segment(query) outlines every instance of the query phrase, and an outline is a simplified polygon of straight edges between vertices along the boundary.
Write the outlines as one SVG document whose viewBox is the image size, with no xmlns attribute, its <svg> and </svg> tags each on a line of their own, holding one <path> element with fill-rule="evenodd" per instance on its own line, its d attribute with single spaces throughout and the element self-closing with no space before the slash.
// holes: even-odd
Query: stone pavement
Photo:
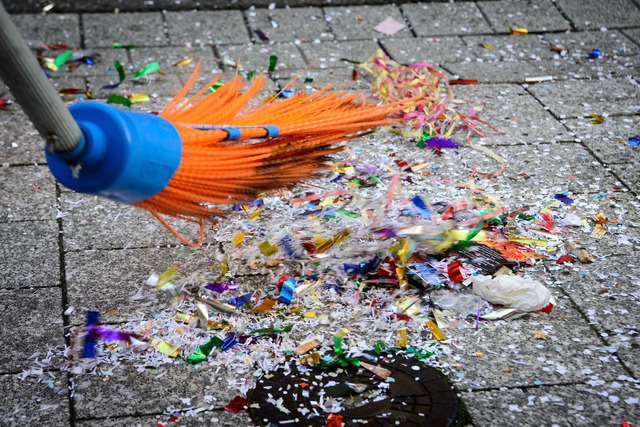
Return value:
<svg viewBox="0 0 640 427">
<path fill-rule="evenodd" d="M 559 251 L 524 271 L 545 281 L 559 302 L 552 312 L 487 323 L 481 330 L 449 328 L 436 362 L 453 383 L 470 417 L 463 422 L 474 426 L 599 426 L 640 425 L 639 277 L 640 223 L 640 151 L 626 141 L 640 132 L 640 8 L 636 0 L 508 0 L 446 3 L 300 2 L 289 8 L 263 1 L 248 9 L 244 2 L 231 2 L 235 8 L 202 10 L 210 2 L 172 1 L 140 2 L 57 2 L 49 14 L 35 13 L 49 2 L 5 2 L 34 52 L 46 58 L 59 55 L 50 45 L 62 44 L 77 52 L 97 51 L 95 65 L 51 72 L 51 81 L 57 89 L 80 89 L 63 97 L 73 103 L 87 92 L 104 101 L 113 93 L 143 92 L 152 95 L 152 102 L 132 105 L 137 110 L 156 111 L 184 84 L 195 62 L 179 67 L 174 64 L 187 57 L 202 58 L 203 82 L 219 72 L 232 73 L 237 59 L 242 71 L 267 71 L 271 54 L 279 59 L 268 86 L 271 91 L 308 66 L 314 86 L 329 82 L 348 89 L 367 90 L 365 82 L 352 79 L 353 61 L 366 61 L 379 47 L 400 63 L 428 61 L 453 78 L 478 79 L 479 85 L 455 86 L 456 97 L 485 101 L 480 116 L 502 132 L 472 138 L 474 144 L 488 147 L 506 159 L 505 173 L 486 185 L 517 205 L 549 206 L 558 219 L 572 213 L 584 221 L 582 227 L 564 227 L 562 252 L 583 248 L 594 257 L 591 264 L 555 265 Z M 115 326 L 148 318 L 168 307 L 164 299 L 132 298 L 152 273 L 160 273 L 187 251 L 147 213 L 89 196 L 71 193 L 53 180 L 46 166 L 36 132 L 16 104 L 0 108 L 0 232 L 3 273 L 0 280 L 2 306 L 0 336 L 0 425 L 92 426 L 169 425 L 253 425 L 246 413 L 232 414 L 222 409 L 252 378 L 252 372 L 219 364 L 193 370 L 182 362 L 143 365 L 115 356 L 89 373 L 63 369 L 65 353 L 89 310 L 100 311 L 104 322 Z M 426 159 L 434 166 L 423 193 L 446 194 L 448 183 L 466 182 L 471 165 L 491 167 L 469 149 Z M 421 157 L 413 147 L 378 130 L 375 137 L 390 144 L 371 151 L 365 137 L 353 143 L 364 162 L 388 162 L 389 156 Z M 226 253 L 233 264 L 232 227 L 222 225 L 219 235 L 209 230 L 204 249 L 188 253 L 203 269 Z M 128 74 L 158 60 L 165 75 L 133 82 L 129 77 L 115 92 L 100 88 L 118 80 L 112 64 L 119 59 Z M 266 271 L 264 280 L 235 265 L 229 276 L 249 288 L 278 278 L 277 272 Z M 372 28 L 389 16 L 407 27 L 387 37 Z M 600 239 L 591 237 L 592 216 L 600 211 L 607 219 L 608 232 Z M 555 201 L 553 195 L 566 192 L 575 202 L 569 207 Z M 177 225 L 191 239 L 197 233 L 187 224 Z M 291 334 L 301 340 L 310 334 L 302 326 Z M 112 49 L 113 43 L 136 44 L 136 49 Z M 510 28 L 527 28 L 528 35 L 512 36 Z M 279 227 L 283 224 L 265 219 L 262 228 Z M 548 76 L 549 80 L 527 83 L 528 79 Z M 588 58 L 594 48 L 601 52 L 597 59 Z M 169 423 L 170 414 L 185 416 Z M 598 125 L 592 114 L 597 114 L 605 121 Z"/>
</svg>

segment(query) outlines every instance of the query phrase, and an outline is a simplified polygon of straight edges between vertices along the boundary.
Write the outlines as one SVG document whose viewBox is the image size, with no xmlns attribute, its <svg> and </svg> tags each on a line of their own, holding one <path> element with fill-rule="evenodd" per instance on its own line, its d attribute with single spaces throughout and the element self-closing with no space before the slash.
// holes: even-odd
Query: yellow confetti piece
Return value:
<svg viewBox="0 0 640 427">
<path fill-rule="evenodd" d="M 273 245 L 267 241 L 265 241 L 258 244 L 258 247 L 260 251 L 263 255 L 267 257 L 274 254 L 278 251 L 278 249 L 277 245 Z"/>
<path fill-rule="evenodd" d="M 486 49 L 495 50 L 496 48 L 496 46 L 485 43 L 481 43 L 478 45 Z"/>
<path fill-rule="evenodd" d="M 604 119 L 601 115 L 595 113 L 591 113 L 590 115 L 592 119 L 590 121 L 591 124 L 600 124 L 604 123 L 605 120 Z"/>
<path fill-rule="evenodd" d="M 397 330 L 396 339 L 396 345 L 397 347 L 406 348 L 407 346 L 407 331 L 406 326 L 402 325 L 400 325 Z"/>
<path fill-rule="evenodd" d="M 300 355 L 304 354 L 321 345 L 320 341 L 314 338 L 308 340 L 306 340 L 295 349 L 295 353 L 299 355 Z"/>
<path fill-rule="evenodd" d="M 431 333 L 434 339 L 438 341 L 442 341 L 446 339 L 445 335 L 443 333 L 438 326 L 433 320 L 429 319 L 425 322 L 426 326 Z"/>
<path fill-rule="evenodd" d="M 157 280 L 156 289 L 160 289 L 170 282 L 176 278 L 179 270 L 178 265 L 174 264 L 162 273 L 159 276 Z"/>
<path fill-rule="evenodd" d="M 316 316 L 315 312 L 311 311 L 307 312 L 306 312 L 301 315 L 305 318 L 315 318 Z"/>
<path fill-rule="evenodd" d="M 262 211 L 262 209 L 256 209 L 249 214 L 249 219 L 252 220 L 252 221 L 257 219 L 260 215 Z"/>
<path fill-rule="evenodd" d="M 229 270 L 228 264 L 228 260 L 226 255 L 220 264 L 220 272 L 221 276 L 223 276 L 227 274 Z"/>
<path fill-rule="evenodd" d="M 313 353 L 308 355 L 306 355 L 300 358 L 300 363 L 306 365 L 315 365 L 319 363 L 320 361 L 320 355 L 317 351 Z"/>
<path fill-rule="evenodd" d="M 514 35 L 524 35 L 528 34 L 528 30 L 525 28 L 510 28 L 511 34 Z"/>
<path fill-rule="evenodd" d="M 193 57 L 189 57 L 175 63 L 174 66 L 179 67 L 186 65 L 194 61 L 194 59 Z"/>
<path fill-rule="evenodd" d="M 546 340 L 546 335 L 543 331 L 539 330 L 535 330 L 534 329 L 533 334 L 534 339 L 545 340 Z"/>
<path fill-rule="evenodd" d="M 152 341 L 152 345 L 161 353 L 173 358 L 177 357 L 180 353 L 181 349 L 174 346 L 164 341 L 153 338 Z"/>
<path fill-rule="evenodd" d="M 335 337 L 342 339 L 346 336 L 348 332 L 348 328 L 344 328 L 335 334 Z"/>
<path fill-rule="evenodd" d="M 178 312 L 175 316 L 175 320 L 182 323 L 189 324 L 193 317 L 187 314 Z"/>
<path fill-rule="evenodd" d="M 149 102 L 150 100 L 150 96 L 146 94 L 139 93 L 137 94 L 133 94 L 128 97 L 129 101 L 132 103 Z"/>
<path fill-rule="evenodd" d="M 603 237 L 606 233 L 607 232 L 607 228 L 603 225 L 598 223 L 599 224 L 595 224 L 594 228 L 591 234 L 591 237 L 594 238 L 599 239 Z"/>
<path fill-rule="evenodd" d="M 269 299 L 264 301 L 254 309 L 257 312 L 262 312 L 266 311 L 270 309 L 276 304 L 277 300 L 278 299 Z"/>
<path fill-rule="evenodd" d="M 238 247 L 243 243 L 245 236 L 244 232 L 241 231 L 234 234 L 232 241 L 234 247 Z"/>
<path fill-rule="evenodd" d="M 536 239 L 520 238 L 510 238 L 509 240 L 515 243 L 521 244 L 524 245 L 532 245 L 540 247 L 545 247 L 549 244 L 547 240 Z"/>
</svg>

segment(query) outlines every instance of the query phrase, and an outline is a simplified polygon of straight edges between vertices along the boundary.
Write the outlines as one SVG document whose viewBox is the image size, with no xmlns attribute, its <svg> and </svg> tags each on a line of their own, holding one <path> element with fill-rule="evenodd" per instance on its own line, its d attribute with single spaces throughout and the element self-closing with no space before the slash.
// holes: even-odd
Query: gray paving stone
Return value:
<svg viewBox="0 0 640 427">
<path fill-rule="evenodd" d="M 392 37 L 407 37 L 411 36 L 410 30 L 408 26 L 405 22 L 400 10 L 396 5 L 373 6 L 362 6 L 332 7 L 324 8 L 325 18 L 337 40 L 351 40 L 364 39 L 362 40 Z M 389 17 L 405 25 L 405 28 L 392 35 L 386 35 L 374 30 L 374 27 Z"/>
<path fill-rule="evenodd" d="M 0 222 L 11 221 L 53 219 L 55 215 L 55 191 L 54 180 L 48 169 L 42 166 L 26 166 L 24 167 L 4 167 L 0 169 Z"/>
<path fill-rule="evenodd" d="M 444 67 L 457 78 L 478 80 L 481 83 L 523 83 L 527 77 L 534 77 L 540 75 L 537 69 L 533 63 L 529 61 L 466 61 L 458 63 L 449 63 Z"/>
<path fill-rule="evenodd" d="M 611 79 L 609 80 L 593 80 L 585 81 L 571 80 L 555 82 L 547 82 L 530 86 L 528 90 L 557 116 L 563 118 L 587 116 L 592 113 L 605 114 L 631 114 L 640 112 L 640 103 L 638 99 L 638 86 L 627 79 Z"/>
<path fill-rule="evenodd" d="M 0 331 L 0 344 L 5 349 L 0 355 L 0 372 L 11 373 L 16 373 L 31 366 L 34 362 L 34 354 L 38 352 L 38 358 L 42 358 L 50 348 L 64 345 L 62 317 L 62 299 L 61 290 L 55 286 L 51 288 L 10 290 L 0 290 L 0 298 L 3 302 L 3 316 L 7 319 L 6 324 Z"/>
<path fill-rule="evenodd" d="M 567 52 L 566 56 L 577 61 L 584 61 L 601 62 L 606 59 L 617 59 L 621 57 L 638 55 L 639 51 L 638 47 L 623 34 L 617 30 L 601 31 L 586 31 L 546 34 L 545 38 L 550 44 L 565 49 Z M 597 49 L 601 52 L 601 56 L 596 60 L 589 60 L 588 58 L 593 49 Z M 556 53 L 556 57 L 561 56 Z"/>
<path fill-rule="evenodd" d="M 640 11 L 633 1 L 629 0 L 612 0 L 608 2 L 606 7 L 602 8 L 602 3 L 597 0 L 585 0 L 580 2 L 576 2 L 569 0 L 557 0 L 558 5 L 567 15 L 577 28 L 582 29 L 615 28 L 635 26 L 640 22 Z"/>
<path fill-rule="evenodd" d="M 54 286 L 59 284 L 59 274 L 58 227 L 56 222 L 52 220 L 46 221 L 0 223 L 0 256 L 6 269 L 0 279 L 0 288 L 10 289 L 31 287 Z"/>
<path fill-rule="evenodd" d="M 629 138 L 639 133 L 640 120 L 640 116 L 613 116 L 604 118 L 605 122 L 601 124 L 591 124 L 592 117 L 566 120 L 565 125 L 574 133 L 576 137 L 588 147 L 604 163 L 631 163 L 640 161 L 640 151 L 627 143 Z"/>
<path fill-rule="evenodd" d="M 334 38 L 330 32 L 321 9 L 313 7 L 305 7 L 301 8 L 288 8 L 262 9 L 252 8 L 245 12 L 249 24 L 253 35 L 258 30 L 262 31 L 271 42 L 292 42 L 296 40 L 304 42 L 312 42 L 318 40 L 330 40 Z"/>
<path fill-rule="evenodd" d="M 508 389 L 467 393 L 462 393 L 462 399 L 466 402 L 475 426 L 480 427 L 515 424 L 520 425 L 540 425 L 566 427 L 570 426 L 619 425 L 622 421 L 637 419 L 640 415 L 635 397 L 638 393 L 638 384 L 629 381 L 625 380 L 602 383 L 596 382 L 594 386 L 589 385 L 561 386 L 547 386 L 525 389 Z"/>
<path fill-rule="evenodd" d="M 309 92 L 315 89 L 323 87 L 329 84 L 336 90 L 356 91 L 362 93 L 368 89 L 370 84 L 362 74 L 366 74 L 356 65 L 352 64 L 350 68 L 329 68 L 321 69 L 315 68 L 304 72 L 302 76 L 296 82 L 293 87 L 296 89 L 303 89 Z M 274 76 L 281 85 L 285 84 L 291 79 L 300 74 L 303 70 L 284 70 L 274 73 Z M 354 81 L 354 72 L 355 69 L 359 74 Z"/>
<path fill-rule="evenodd" d="M 554 211 L 558 216 L 563 218 L 565 214 L 573 213 L 590 225 L 584 227 L 564 226 L 560 225 L 563 237 L 571 249 L 571 253 L 576 254 L 578 249 L 585 249 L 590 255 L 598 257 L 597 266 L 615 259 L 620 256 L 631 256 L 635 254 L 640 246 L 640 203 L 637 197 L 629 192 L 621 192 L 608 191 L 597 194 L 568 194 L 574 201 L 570 206 Z M 607 231 L 602 238 L 591 237 L 593 229 L 593 222 L 591 218 L 598 213 L 604 214 L 611 222 L 607 224 Z M 582 265 L 578 264 L 572 267 L 579 267 Z"/>
<path fill-rule="evenodd" d="M 163 412 L 169 407 L 177 409 L 194 407 L 223 408 L 237 393 L 227 386 L 227 377 L 233 367 L 220 366 L 211 368 L 201 365 L 200 369 L 194 369 L 179 359 L 176 364 L 165 364 L 154 368 L 150 367 L 140 370 L 125 362 L 114 370 L 113 375 L 104 380 L 96 376 L 82 375 L 74 378 L 76 387 L 75 400 L 76 413 L 79 418 L 140 415 Z M 188 399 L 188 403 L 181 399 Z"/>
<path fill-rule="evenodd" d="M 636 192 L 636 194 L 640 192 L 640 166 L 637 161 L 629 165 L 623 164 L 617 165 L 611 165 L 611 168 L 617 175 L 630 189 L 632 191 Z"/>
<path fill-rule="evenodd" d="M 573 141 L 573 137 L 569 135 L 565 128 L 529 94 L 520 85 L 504 84 L 490 85 L 478 85 L 454 86 L 455 98 L 480 103 L 482 107 L 476 107 L 476 114 L 503 134 L 497 134 L 493 131 L 485 127 L 485 136 L 478 139 L 478 143 L 491 145 L 498 144 L 508 144 L 531 143 L 562 141 Z"/>
<path fill-rule="evenodd" d="M 597 61 L 581 59 L 577 60 L 565 57 L 551 60 L 532 61 L 525 63 L 538 70 L 536 75 L 541 76 L 551 76 L 556 80 L 579 79 L 598 79 L 625 78 L 637 73 L 638 68 L 640 61 L 637 57 L 626 57 L 618 59 L 602 60 Z"/>
<path fill-rule="evenodd" d="M 251 45 L 223 46 L 219 47 L 219 55 L 226 62 L 239 63 L 240 69 L 247 72 L 251 70 L 256 70 L 256 72 L 267 72 L 270 65 L 270 56 L 273 55 L 279 57 L 276 65 L 276 70 L 287 69 L 303 69 L 306 64 L 300 52 L 294 43 L 276 43 L 267 45 Z M 227 69 L 236 67 L 227 65 Z"/>
<path fill-rule="evenodd" d="M 85 324 L 87 311 L 100 311 L 102 323 L 122 322 L 149 315 L 165 306 L 162 293 L 140 300 L 131 298 L 140 288 L 151 289 L 145 283 L 151 274 L 160 274 L 177 261 L 181 253 L 181 249 L 165 248 L 163 249 L 138 249 L 86 251 L 66 254 L 67 270 L 68 304 L 74 308 L 69 320 L 74 324 Z"/>
<path fill-rule="evenodd" d="M 495 30 L 502 33 L 509 32 L 511 28 L 525 28 L 530 32 L 558 31 L 571 29 L 570 24 L 561 15 L 550 0 L 502 0 L 500 1 L 479 1 L 478 5 L 485 15 Z"/>
<path fill-rule="evenodd" d="M 196 427 L 203 427 L 213 425 L 223 427 L 249 426 L 253 424 L 251 420 L 247 414 L 242 412 L 237 414 L 233 414 L 227 411 L 221 410 L 215 411 L 204 411 L 196 413 L 188 411 L 178 414 L 183 418 L 173 421 L 174 416 L 170 415 L 153 415 L 134 417 L 107 418 L 76 421 L 75 425 L 78 427 L 153 427 L 159 424 L 163 425 L 175 423 L 179 425 L 186 425 Z"/>
<path fill-rule="evenodd" d="M 387 39 L 380 41 L 385 49 L 394 60 L 400 63 L 409 64 L 426 61 L 436 65 L 459 62 L 469 58 L 468 50 L 462 41 L 459 37 L 439 37 L 437 38 L 399 39 Z"/>
<path fill-rule="evenodd" d="M 618 257 L 598 258 L 591 264 L 568 264 L 549 266 L 550 270 L 558 272 L 554 276 L 574 301 L 588 318 L 590 323 L 606 341 L 616 349 L 620 347 L 631 350 L 633 346 L 638 347 L 637 337 L 640 327 L 638 320 L 640 316 L 640 299 L 637 294 L 638 278 L 629 272 L 634 269 L 636 256 L 618 256 Z M 628 366 L 638 375 L 638 366 Z"/>
<path fill-rule="evenodd" d="M 469 48 L 469 55 L 491 61 L 496 60 L 512 61 L 552 59 L 554 54 L 549 48 L 549 43 L 545 40 L 543 35 L 530 34 L 526 35 L 496 35 L 474 36 L 464 36 L 463 40 Z M 486 45 L 491 47 L 484 47 L 481 45 Z"/>
<path fill-rule="evenodd" d="M 458 35 L 484 33 L 492 33 L 492 30 L 476 4 L 472 2 L 448 3 L 442 3 L 434 2 L 432 3 L 404 4 L 402 8 L 411 24 L 413 29 L 418 36 L 451 35 Z"/>
<path fill-rule="evenodd" d="M 589 325 L 562 295 L 558 289 L 550 288 L 559 301 L 550 314 L 528 314 L 526 320 L 520 319 L 492 322 L 484 325 L 478 333 L 473 327 L 461 330 L 447 328 L 443 331 L 446 336 L 459 344 L 458 349 L 450 354 L 437 356 L 439 361 L 457 366 L 456 370 L 449 374 L 458 390 L 524 386 L 533 386 L 536 381 L 546 385 L 582 382 L 595 378 L 611 381 L 627 373 L 623 368 L 607 350 L 606 345 L 591 329 Z M 534 331 L 542 331 L 546 339 L 534 339 Z M 590 374 L 583 370 L 587 367 L 595 372 Z"/>
<path fill-rule="evenodd" d="M 70 49 L 80 47 L 80 34 L 79 19 L 78 15 L 72 14 L 27 14 L 23 15 L 13 15 L 11 18 L 25 40 L 32 49 L 40 49 L 46 44 L 62 44 L 68 46 Z"/>
<path fill-rule="evenodd" d="M 616 184 L 617 180 L 603 169 L 594 167 L 599 165 L 592 155 L 579 144 L 567 143 L 560 144 L 549 144 L 503 147 L 500 151 L 509 164 L 505 173 L 510 182 L 506 185 L 518 196 L 534 190 L 539 195 L 546 194 L 553 195 L 567 191 L 575 193 L 610 191 Z M 520 174 L 526 174 L 526 178 L 522 179 Z"/>
<path fill-rule="evenodd" d="M 0 112 L 0 163 L 18 164 L 35 163 L 43 163 L 45 158 L 42 146 L 41 138 L 25 114 L 16 103 Z"/>
<path fill-rule="evenodd" d="M 344 58 L 352 61 L 365 62 L 375 54 L 379 47 L 374 41 L 343 41 L 341 42 L 309 43 L 301 44 L 300 47 L 308 63 L 314 68 L 337 68 L 354 67 L 352 63 L 342 60 Z"/>
<path fill-rule="evenodd" d="M 65 250 L 107 249 L 137 247 L 148 247 L 172 245 L 176 245 L 180 242 L 168 232 L 162 224 L 149 213 L 144 210 L 96 196 L 74 193 L 63 193 L 60 198 L 59 207 L 63 220 Z M 176 220 L 172 225 L 189 239 L 197 241 L 198 233 L 198 225 Z M 214 237 L 207 232 L 207 240 Z"/>
<path fill-rule="evenodd" d="M 55 427 L 70 426 L 69 415 L 69 400 L 67 394 L 67 381 L 65 376 L 58 373 L 46 373 L 43 379 L 48 383 L 42 383 L 30 378 L 23 380 L 18 379 L 15 375 L 0 375 L 0 394 L 2 398 L 0 402 L 0 415 L 2 419 L 2 425 L 7 426 L 43 425 Z"/>
<path fill-rule="evenodd" d="M 162 15 L 158 12 L 152 13 L 132 12 L 134 13 L 94 14 L 89 13 L 83 16 L 84 39 L 87 48 L 103 47 L 111 47 L 113 43 L 120 43 L 124 45 L 151 46 L 160 46 L 167 45 L 168 41 L 164 31 Z"/>
<path fill-rule="evenodd" d="M 195 46 L 216 44 L 235 44 L 248 43 L 250 38 L 244 22 L 242 12 L 238 10 L 216 11 L 194 11 L 187 12 L 167 12 L 165 15 L 168 26 L 168 31 L 171 44 L 176 45 Z"/>
<path fill-rule="evenodd" d="M 640 28 L 634 28 L 630 29 L 627 29 L 623 30 L 623 33 L 636 43 L 638 45 L 640 45 Z"/>
</svg>

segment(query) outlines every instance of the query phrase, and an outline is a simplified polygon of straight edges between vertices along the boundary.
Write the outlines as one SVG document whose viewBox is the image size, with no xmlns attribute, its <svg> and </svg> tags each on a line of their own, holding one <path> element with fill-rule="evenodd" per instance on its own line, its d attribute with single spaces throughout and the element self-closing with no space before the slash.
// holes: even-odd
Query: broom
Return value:
<svg viewBox="0 0 640 427">
<path fill-rule="evenodd" d="M 344 141 L 362 135 L 377 126 L 388 125 L 401 118 L 401 110 L 415 104 L 412 99 L 381 105 L 369 105 L 360 95 L 331 91 L 328 86 L 312 94 L 299 93 L 289 98 L 268 101 L 252 108 L 246 108 L 264 86 L 267 78 L 258 75 L 247 87 L 239 74 L 212 92 L 208 90 L 221 78 L 216 77 L 190 98 L 185 98 L 198 76 L 199 63 L 187 83 L 158 115 L 125 111 L 92 101 L 77 103 L 66 109 L 0 2 L 0 75 L 44 139 L 48 166 L 58 182 L 75 191 L 101 196 L 147 210 L 184 243 L 191 246 L 200 246 L 204 238 L 203 222 L 225 214 L 218 205 L 241 203 L 253 200 L 266 191 L 287 187 L 314 177 L 327 167 L 327 156 L 342 149 Z M 166 215 L 200 223 L 200 242 L 192 243 L 175 231 L 161 215 Z"/>
</svg>

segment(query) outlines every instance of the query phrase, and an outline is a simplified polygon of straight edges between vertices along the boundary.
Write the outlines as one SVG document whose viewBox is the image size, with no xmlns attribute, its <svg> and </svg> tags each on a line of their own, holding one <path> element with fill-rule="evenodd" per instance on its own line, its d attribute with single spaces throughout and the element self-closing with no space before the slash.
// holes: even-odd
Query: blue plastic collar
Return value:
<svg viewBox="0 0 640 427">
<path fill-rule="evenodd" d="M 167 120 L 154 115 L 120 110 L 104 104 L 89 101 L 72 105 L 69 109 L 84 134 L 83 146 L 62 154 L 46 152 L 47 161 L 50 169 L 56 178 L 65 186 L 75 191 L 103 196 L 120 202 L 131 203 L 139 202 L 149 198 L 163 190 L 180 164 L 182 149 L 181 139 L 176 129 Z M 79 164 L 80 168 L 76 177 L 70 164 Z"/>
</svg>

